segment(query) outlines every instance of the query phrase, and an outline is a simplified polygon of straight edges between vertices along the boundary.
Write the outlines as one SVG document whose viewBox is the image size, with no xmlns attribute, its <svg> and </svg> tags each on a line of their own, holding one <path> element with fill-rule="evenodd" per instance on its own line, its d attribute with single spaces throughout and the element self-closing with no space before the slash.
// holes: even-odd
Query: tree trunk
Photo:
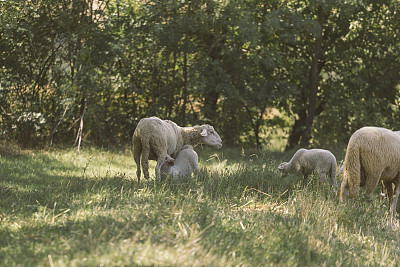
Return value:
<svg viewBox="0 0 400 267">
<path fill-rule="evenodd" d="M 79 153 L 80 151 L 81 144 L 83 132 L 84 117 L 87 105 L 87 101 L 86 97 L 83 97 L 82 100 L 81 106 L 81 110 L 80 123 L 76 138 L 75 143 L 76 145 L 77 143 L 77 149 Z"/>
<path fill-rule="evenodd" d="M 67 104 L 62 115 L 56 126 L 53 128 L 50 138 L 50 146 L 52 146 L 53 142 L 53 138 L 55 133 L 57 129 L 64 119 L 67 112 L 69 108 L 69 104 L 68 106 Z"/>
<path fill-rule="evenodd" d="M 260 132 L 261 124 L 262 126 L 264 112 L 266 108 L 266 107 L 263 106 L 261 109 L 261 112 L 258 114 L 253 115 L 251 111 L 247 105 L 245 105 L 245 108 L 249 116 L 249 119 L 255 135 L 255 144 L 257 149 L 261 149 Z M 256 117 L 255 121 L 253 120 L 253 116 Z"/>
<path fill-rule="evenodd" d="M 311 64 L 309 74 L 309 85 L 308 96 L 302 89 L 302 101 L 303 105 L 298 113 L 299 118 L 296 119 L 291 132 L 285 149 L 287 150 L 296 146 L 300 143 L 303 146 L 308 146 L 311 136 L 311 131 L 314 120 L 317 115 L 322 112 L 323 106 L 323 101 L 317 106 L 317 101 L 320 82 L 320 73 L 323 66 L 322 59 L 323 55 L 322 47 L 324 30 L 323 32 L 323 25 L 326 19 L 326 14 L 321 5 L 318 5 L 318 15 L 317 20 L 320 26 L 321 31 L 315 42 L 311 52 Z"/>
<path fill-rule="evenodd" d="M 326 15 L 321 5 L 319 5 L 318 10 L 318 17 L 317 19 L 321 29 L 320 35 L 317 37 L 312 53 L 312 59 L 310 71 L 309 76 L 309 82 L 310 86 L 309 91 L 309 101 L 308 106 L 307 117 L 305 123 L 305 128 L 301 140 L 301 145 L 306 146 L 309 144 L 310 139 L 310 135 L 313 122 L 316 115 L 317 100 L 317 96 L 320 82 L 320 73 L 322 68 L 319 63 L 321 61 L 322 53 L 323 29 L 323 24 L 326 18 Z"/>
<path fill-rule="evenodd" d="M 185 126 L 186 116 L 186 111 L 188 99 L 188 92 L 187 88 L 188 84 L 188 53 L 189 33 L 189 22 L 191 10 L 191 5 L 189 1 L 186 17 L 186 21 L 185 36 L 185 42 L 183 54 L 183 76 L 184 82 L 182 90 L 182 98 L 181 117 L 181 121 Z"/>
<path fill-rule="evenodd" d="M 181 122 L 184 126 L 185 125 L 186 117 L 186 109 L 188 97 L 187 87 L 188 83 L 188 70 L 187 53 L 186 48 L 185 46 L 184 57 L 183 75 L 184 81 L 181 97 L 182 97 L 181 117 Z"/>
<path fill-rule="evenodd" d="M 207 92 L 205 93 L 204 104 L 204 112 L 205 118 L 209 120 L 210 122 L 214 122 L 216 114 L 217 104 L 217 103 L 219 96 L 218 92 L 216 92 L 214 88 Z"/>
<path fill-rule="evenodd" d="M 291 132 L 289 136 L 287 144 L 285 148 L 286 151 L 291 149 L 298 145 L 304 131 L 304 127 L 306 120 L 307 115 L 305 106 L 304 108 L 303 106 L 298 114 L 299 118 L 297 119 L 296 117 L 296 119 Z"/>
</svg>

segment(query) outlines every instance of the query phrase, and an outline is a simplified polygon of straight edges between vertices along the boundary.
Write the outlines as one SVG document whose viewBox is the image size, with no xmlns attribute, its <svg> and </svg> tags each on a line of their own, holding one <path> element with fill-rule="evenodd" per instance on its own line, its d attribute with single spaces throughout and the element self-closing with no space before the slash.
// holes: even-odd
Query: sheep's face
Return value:
<svg viewBox="0 0 400 267">
<path fill-rule="evenodd" d="M 288 173 L 288 169 L 289 167 L 287 162 L 282 162 L 284 163 L 281 163 L 278 167 L 279 172 L 283 175 L 286 175 Z"/>
<path fill-rule="evenodd" d="M 220 137 L 213 127 L 209 125 L 202 125 L 201 128 L 202 129 L 200 134 L 202 138 L 202 139 L 201 143 L 212 146 L 217 148 L 221 148 L 222 146 L 222 141 Z"/>
</svg>

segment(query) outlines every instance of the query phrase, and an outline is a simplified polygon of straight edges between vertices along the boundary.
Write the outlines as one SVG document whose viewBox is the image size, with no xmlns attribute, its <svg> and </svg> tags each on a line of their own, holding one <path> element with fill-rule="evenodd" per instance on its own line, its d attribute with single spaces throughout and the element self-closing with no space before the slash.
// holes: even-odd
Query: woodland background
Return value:
<svg viewBox="0 0 400 267">
<path fill-rule="evenodd" d="M 346 142 L 354 131 L 366 124 L 400 130 L 400 1 L 268 0 L 145 0 L 141 1 L 125 0 L 1 0 L 0 8 L 0 139 L 16 142 L 24 147 L 40 147 L 54 145 L 81 146 L 82 141 L 91 145 L 107 147 L 129 143 L 137 123 L 141 118 L 154 115 L 164 119 L 171 119 L 183 126 L 210 122 L 217 130 L 227 146 L 237 144 L 261 147 L 267 144 L 270 136 L 277 134 L 285 136 L 287 149 L 300 145 L 328 145 Z"/>
</svg>

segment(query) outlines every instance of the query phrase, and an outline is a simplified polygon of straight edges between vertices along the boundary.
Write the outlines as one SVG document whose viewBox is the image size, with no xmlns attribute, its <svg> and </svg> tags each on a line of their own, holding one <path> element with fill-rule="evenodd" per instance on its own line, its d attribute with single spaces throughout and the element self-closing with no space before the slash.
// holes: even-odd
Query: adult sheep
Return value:
<svg viewBox="0 0 400 267">
<path fill-rule="evenodd" d="M 146 179 L 149 179 L 148 160 L 156 160 L 157 164 L 155 170 L 156 178 L 159 179 L 161 178 L 160 172 L 161 166 L 164 162 L 167 155 L 169 155 L 175 158 L 184 145 L 190 145 L 194 147 L 199 144 L 204 144 L 219 148 L 222 147 L 222 141 L 220 137 L 213 127 L 207 124 L 203 125 L 198 125 L 190 127 L 181 127 L 172 121 L 168 120 L 162 120 L 156 117 L 152 117 L 148 118 L 144 118 L 140 120 L 134 132 L 132 140 L 134 157 L 137 167 L 137 174 L 138 182 L 140 182 L 141 170 L 141 165 Z"/>
<path fill-rule="evenodd" d="M 341 187 L 340 199 L 343 203 L 346 199 L 347 194 L 353 198 L 358 196 L 360 187 L 365 187 L 367 198 L 371 199 L 374 190 L 381 179 L 387 191 L 390 211 L 393 217 L 396 213 L 397 200 L 400 192 L 400 134 L 384 128 L 374 127 L 364 127 L 354 132 L 351 137 L 348 144 L 344 164 L 344 175 Z M 395 187 L 393 192 L 393 183 Z"/>
<path fill-rule="evenodd" d="M 307 180 L 309 175 L 314 172 L 318 172 L 319 176 L 322 181 L 327 182 L 327 175 L 330 179 L 330 182 L 335 186 L 337 185 L 336 178 L 336 171 L 337 165 L 335 156 L 331 152 L 327 150 L 321 149 L 312 149 L 308 150 L 302 148 L 297 151 L 289 162 L 284 162 L 279 165 L 278 169 L 282 174 L 291 173 L 302 173 L 304 178 L 305 183 Z"/>
<path fill-rule="evenodd" d="M 161 167 L 161 177 L 164 178 L 168 176 L 173 177 L 171 178 L 177 179 L 182 176 L 188 175 L 192 173 L 197 173 L 199 169 L 198 162 L 198 156 L 191 145 L 185 145 L 174 160 L 174 164 L 172 165 L 168 163 L 172 160 L 167 156 L 165 162 Z"/>
</svg>

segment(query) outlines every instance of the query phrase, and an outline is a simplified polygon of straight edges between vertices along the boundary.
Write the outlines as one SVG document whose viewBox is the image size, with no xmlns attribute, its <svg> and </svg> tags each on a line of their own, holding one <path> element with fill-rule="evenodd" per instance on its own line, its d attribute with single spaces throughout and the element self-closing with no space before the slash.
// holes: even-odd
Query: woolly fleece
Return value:
<svg viewBox="0 0 400 267">
<path fill-rule="evenodd" d="M 174 165 L 172 166 L 168 164 L 168 162 L 164 163 L 161 167 L 161 175 L 163 179 L 169 175 L 176 179 L 181 176 L 185 176 L 190 174 L 194 172 L 197 173 L 199 169 L 198 162 L 198 156 L 191 145 L 185 145 L 182 149 L 178 154 L 174 161 Z"/>
<path fill-rule="evenodd" d="M 344 177 L 341 186 L 341 191 L 340 195 L 341 201 L 345 201 L 347 193 L 353 198 L 359 196 L 359 188 L 364 186 L 366 191 L 367 198 L 372 198 L 372 195 L 379 181 L 382 180 L 387 191 L 388 195 L 390 209 L 393 216 L 396 211 L 397 200 L 400 190 L 400 134 L 384 128 L 374 127 L 364 127 L 354 132 L 348 143 L 344 166 Z M 393 193 L 393 183 L 396 187 Z"/>
<path fill-rule="evenodd" d="M 331 152 L 327 150 L 319 149 L 312 149 L 308 150 L 303 148 L 297 151 L 289 162 L 284 162 L 279 165 L 278 169 L 283 173 L 302 173 L 306 182 L 309 175 L 314 172 L 318 172 L 319 176 L 322 181 L 327 182 L 327 175 L 330 179 L 331 184 L 337 186 L 336 177 L 336 171 L 337 165 L 335 156 Z"/>
<path fill-rule="evenodd" d="M 160 179 L 160 169 L 165 160 L 165 156 L 169 155 L 173 158 L 175 158 L 184 145 L 188 145 L 195 146 L 201 143 L 220 148 L 222 145 L 222 140 L 212 126 L 206 124 L 204 125 L 189 127 L 181 127 L 172 121 L 168 120 L 162 120 L 156 117 L 142 118 L 138 124 L 133 135 L 132 140 L 134 159 L 137 166 L 137 174 L 138 182 L 140 182 L 141 168 L 142 167 L 145 178 L 149 179 L 148 160 L 157 160 L 156 171 L 156 178 Z"/>
</svg>

